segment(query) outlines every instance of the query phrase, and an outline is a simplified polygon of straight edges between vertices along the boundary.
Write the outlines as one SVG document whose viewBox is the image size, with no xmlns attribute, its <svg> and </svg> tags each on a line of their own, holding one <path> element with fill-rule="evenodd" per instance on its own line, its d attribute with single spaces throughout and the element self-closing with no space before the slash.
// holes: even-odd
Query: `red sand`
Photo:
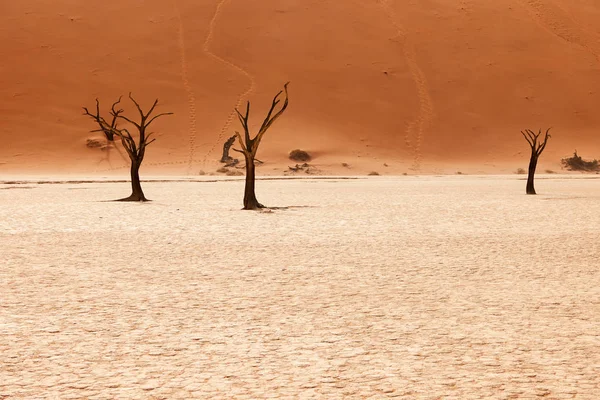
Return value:
<svg viewBox="0 0 600 400">
<path fill-rule="evenodd" d="M 310 0 L 212 1 L 172 0 L 82 2 L 77 0 L 31 1 L 0 4 L 0 49 L 4 59 L 0 64 L 0 172 L 106 173 L 125 164 L 113 150 L 108 164 L 105 151 L 85 147 L 93 121 L 81 115 L 81 106 L 93 106 L 96 96 L 106 105 L 130 91 L 147 107 L 157 96 L 161 102 L 158 109 L 177 113 L 158 122 L 154 129 L 162 135 L 148 152 L 144 171 L 184 174 L 215 170 L 223 141 L 239 126 L 230 111 L 242 102 L 251 99 L 254 123 L 261 122 L 274 94 L 290 80 L 290 108 L 266 135 L 259 157 L 269 163 L 262 168 L 265 173 L 279 173 L 288 166 L 287 153 L 297 147 L 315 154 L 314 163 L 325 173 L 363 173 L 374 169 L 382 173 L 455 171 L 506 172 L 527 165 L 528 147 L 519 130 L 553 127 L 553 135 L 539 167 L 559 168 L 559 159 L 577 149 L 584 158 L 600 158 L 600 76 L 598 72 L 600 49 L 600 5 L 592 0 L 500 1 L 493 2 L 422 0 L 418 2 Z M 351 164 L 350 170 L 340 166 L 342 161 Z"/>
</svg>

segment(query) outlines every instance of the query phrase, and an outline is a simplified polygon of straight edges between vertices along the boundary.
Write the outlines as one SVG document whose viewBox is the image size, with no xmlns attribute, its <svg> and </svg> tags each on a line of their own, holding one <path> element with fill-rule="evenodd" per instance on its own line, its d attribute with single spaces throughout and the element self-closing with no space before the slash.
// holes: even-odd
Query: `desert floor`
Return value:
<svg viewBox="0 0 600 400">
<path fill-rule="evenodd" d="M 597 176 L 540 176 L 537 183 L 538 196 L 524 196 L 524 176 L 463 176 L 411 176 L 352 179 L 266 180 L 257 182 L 258 199 L 268 205 L 292 207 L 263 213 L 240 211 L 243 181 L 182 182 L 144 182 L 146 195 L 155 201 L 146 204 L 105 202 L 129 194 L 128 182 L 63 183 L 5 182 L 0 185 L 0 399 L 211 399 L 308 398 L 505 399 L 514 398 L 597 399 L 600 391 L 600 181 Z"/>
</svg>

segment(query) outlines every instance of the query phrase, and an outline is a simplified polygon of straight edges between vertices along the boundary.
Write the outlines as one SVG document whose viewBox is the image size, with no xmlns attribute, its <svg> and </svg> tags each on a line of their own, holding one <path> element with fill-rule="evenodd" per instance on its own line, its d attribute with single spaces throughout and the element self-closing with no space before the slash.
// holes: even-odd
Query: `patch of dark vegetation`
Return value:
<svg viewBox="0 0 600 400">
<path fill-rule="evenodd" d="M 380 175 L 377 171 L 373 171 L 369 173 L 368 172 L 368 176 L 378 176 Z"/>
<path fill-rule="evenodd" d="M 600 171 L 599 161 L 595 159 L 590 161 L 585 160 L 580 156 L 578 155 L 576 149 L 572 157 L 564 158 L 560 161 L 563 167 L 570 171 L 596 172 Z"/>
<path fill-rule="evenodd" d="M 18 189 L 34 189 L 34 187 L 30 186 L 9 186 L 7 187 L 1 187 L 0 190 Z"/>
<path fill-rule="evenodd" d="M 317 172 L 317 171 L 314 166 L 312 166 L 307 163 L 302 163 L 304 164 L 297 164 L 294 166 L 288 166 L 289 171 L 294 172 L 304 172 L 307 174 L 312 174 Z"/>
<path fill-rule="evenodd" d="M 294 160 L 292 161 L 304 162 L 311 161 L 311 157 L 309 153 L 303 150 L 297 149 L 293 150 L 289 153 L 289 159 Z"/>
<path fill-rule="evenodd" d="M 233 159 L 233 158 L 226 162 L 225 167 L 236 167 L 236 169 L 239 163 L 239 160 L 237 159 Z M 257 161 L 261 161 L 259 160 L 254 160 Z"/>
<path fill-rule="evenodd" d="M 272 213 L 275 211 L 279 211 L 290 210 L 308 208 L 317 208 L 316 206 L 311 206 L 303 205 L 299 206 L 282 206 L 276 207 L 278 206 L 266 207 L 258 211 L 260 212 L 265 213 Z"/>
<path fill-rule="evenodd" d="M 303 170 L 310 167 L 310 165 L 306 163 L 302 164 L 297 164 L 294 166 L 288 166 L 289 170 L 296 172 Z"/>
<path fill-rule="evenodd" d="M 86 140 L 86 146 L 89 148 L 101 148 L 106 147 L 105 144 L 100 141 L 101 140 L 95 139 L 90 138 Z"/>
</svg>

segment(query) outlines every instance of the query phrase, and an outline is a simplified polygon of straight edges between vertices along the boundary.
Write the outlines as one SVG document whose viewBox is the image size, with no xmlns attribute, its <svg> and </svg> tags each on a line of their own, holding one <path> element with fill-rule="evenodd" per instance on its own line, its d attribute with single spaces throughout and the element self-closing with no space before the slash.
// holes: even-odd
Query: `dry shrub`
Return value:
<svg viewBox="0 0 600 400">
<path fill-rule="evenodd" d="M 222 167 L 218 169 L 215 171 L 218 173 L 226 173 L 230 171 L 229 169 L 225 167 Z"/>
<path fill-rule="evenodd" d="M 226 173 L 227 176 L 241 176 L 245 174 L 242 171 L 238 170 L 228 170 Z"/>
<path fill-rule="evenodd" d="M 591 161 L 584 160 L 581 156 L 578 155 L 576 149 L 572 157 L 564 158 L 561 160 L 561 164 L 568 170 L 573 171 L 578 171 L 595 172 L 600 171 L 600 166 L 598 160 L 595 159 Z"/>
<path fill-rule="evenodd" d="M 303 150 L 297 149 L 293 150 L 289 153 L 289 159 L 293 160 L 294 161 L 304 162 L 312 160 L 311 159 L 311 157 L 309 153 Z"/>
<path fill-rule="evenodd" d="M 310 165 L 306 163 L 305 163 L 301 165 L 299 164 L 297 164 L 293 167 L 288 167 L 290 171 L 296 172 L 306 170 L 310 168 Z"/>
<path fill-rule="evenodd" d="M 526 174 L 526 170 L 522 168 L 518 168 L 516 172 L 516 174 Z"/>
<path fill-rule="evenodd" d="M 368 172 L 368 176 L 378 176 L 381 174 L 377 173 L 379 172 L 373 171 L 369 173 Z"/>
</svg>

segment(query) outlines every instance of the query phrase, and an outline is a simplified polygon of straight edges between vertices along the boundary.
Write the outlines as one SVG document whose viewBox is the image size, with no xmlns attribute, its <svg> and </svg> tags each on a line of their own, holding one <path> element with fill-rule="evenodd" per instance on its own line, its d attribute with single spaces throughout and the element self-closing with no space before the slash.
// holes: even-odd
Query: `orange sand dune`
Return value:
<svg viewBox="0 0 600 400">
<path fill-rule="evenodd" d="M 120 153 L 85 147 L 95 125 L 81 114 L 81 106 L 92 107 L 97 96 L 104 106 L 130 91 L 147 108 L 157 96 L 160 110 L 176 112 L 154 126 L 160 137 L 148 152 L 145 171 L 185 174 L 215 171 L 223 142 L 238 126 L 231 109 L 250 99 L 255 123 L 261 122 L 274 94 L 290 80 L 290 108 L 268 133 L 259 157 L 267 161 L 262 171 L 278 174 L 290 164 L 285 155 L 295 147 L 313 152 L 315 165 L 325 172 L 361 173 L 374 169 L 384 173 L 447 171 L 472 164 L 474 171 L 507 171 L 527 164 L 528 147 L 518 130 L 552 126 L 554 135 L 540 164 L 559 169 L 559 159 L 577 149 L 584 158 L 600 157 L 600 31 L 600 5 L 592 0 L 502 0 L 491 2 L 444 0 L 397 1 L 281 0 L 242 1 L 236 0 L 166 0 L 124 1 L 33 0 L 0 3 L 0 140 L 0 173 L 47 171 L 62 173 L 121 173 L 127 169 Z M 349 170 L 339 167 L 343 161 L 350 164 Z"/>
</svg>

